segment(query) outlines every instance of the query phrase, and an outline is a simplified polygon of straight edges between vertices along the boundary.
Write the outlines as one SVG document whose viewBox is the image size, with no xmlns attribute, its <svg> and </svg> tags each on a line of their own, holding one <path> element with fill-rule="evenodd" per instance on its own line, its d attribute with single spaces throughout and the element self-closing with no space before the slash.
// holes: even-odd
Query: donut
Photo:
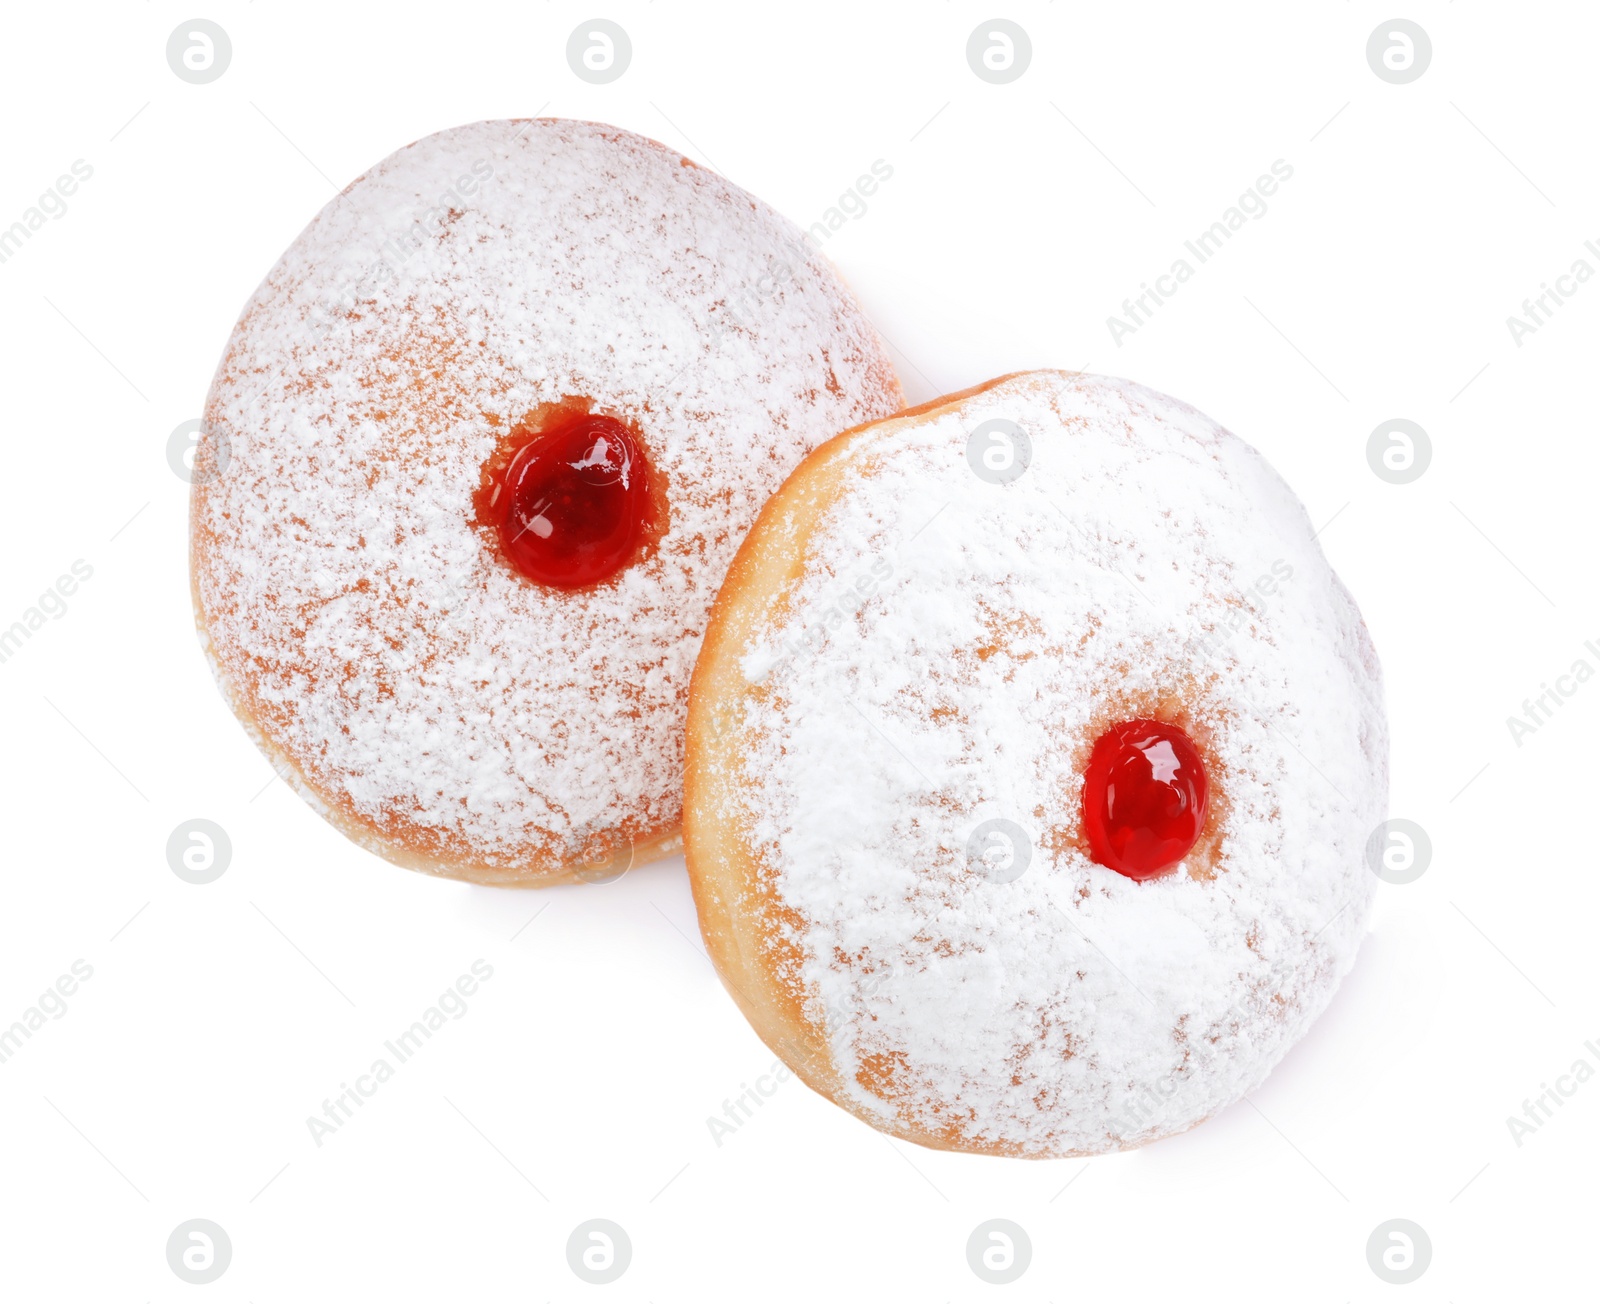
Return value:
<svg viewBox="0 0 1600 1304">
<path fill-rule="evenodd" d="M 758 1034 L 809 1085 L 877 1129 L 930 1147 L 1040 1159 L 1129 1149 L 1194 1126 L 1255 1088 L 1321 1012 L 1355 958 L 1377 882 L 1363 851 L 1386 811 L 1388 746 L 1379 664 L 1358 609 L 1325 560 L 1299 500 L 1256 451 L 1191 407 L 1128 381 L 1046 370 L 1008 376 L 843 433 L 811 453 L 765 507 L 733 562 L 714 607 L 690 693 L 685 809 L 686 856 L 706 946 L 726 986 Z"/>
<path fill-rule="evenodd" d="M 900 386 L 880 340 L 842 280 L 790 222 L 740 188 L 650 139 L 594 123 L 539 119 L 474 123 L 424 138 L 385 159 L 326 206 L 267 275 L 235 326 L 208 396 L 193 472 L 190 522 L 192 591 L 200 639 L 226 700 L 280 773 L 318 811 L 358 844 L 411 869 L 484 883 L 531 886 L 608 876 L 681 846 L 683 734 L 689 680 L 711 602 L 746 528 L 803 454 L 839 430 L 899 409 Z"/>
</svg>

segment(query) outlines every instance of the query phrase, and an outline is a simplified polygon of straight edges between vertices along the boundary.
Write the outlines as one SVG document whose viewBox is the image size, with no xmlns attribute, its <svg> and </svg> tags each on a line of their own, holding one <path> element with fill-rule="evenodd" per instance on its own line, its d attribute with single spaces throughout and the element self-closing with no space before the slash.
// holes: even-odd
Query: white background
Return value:
<svg viewBox="0 0 1600 1304">
<path fill-rule="evenodd" d="M 7 850 L 0 920 L 0 1026 L 82 958 L 94 975 L 0 1070 L 0 1296 L 16 1300 L 579 1299 L 954 1299 L 1498 1300 L 1590 1292 L 1599 1078 L 1518 1147 L 1505 1121 L 1596 1043 L 1595 681 L 1517 748 L 1505 720 L 1600 637 L 1594 570 L 1596 282 L 1517 348 L 1505 319 L 1600 237 L 1592 9 L 1418 1 L 1402 11 L 1432 36 L 1432 66 L 1410 86 L 1385 84 L 1364 56 L 1388 3 L 1222 6 L 1044 3 L 611 4 L 634 46 L 626 75 L 602 87 L 573 76 L 564 49 L 587 4 L 211 4 L 235 51 L 213 85 L 186 85 L 166 65 L 167 35 L 194 11 L 164 1 L 72 8 L 15 0 L 0 51 L 0 227 L 16 219 L 80 157 L 94 176 L 0 271 L 6 424 L 0 627 L 16 619 L 78 558 L 94 575 L 0 670 Z M 1329 556 L 1363 607 L 1385 665 L 1393 730 L 1393 810 L 1432 834 L 1433 864 L 1414 885 L 1381 887 L 1372 933 L 1330 1011 L 1257 1094 L 1184 1137 L 1097 1160 L 1029 1163 L 939 1154 L 885 1139 L 791 1080 L 719 1147 L 705 1121 L 772 1064 L 704 959 L 679 858 L 601 886 L 517 894 L 412 876 L 350 846 L 275 778 L 216 694 L 193 637 L 186 570 L 186 486 L 166 465 L 169 432 L 194 416 L 243 300 L 334 189 L 413 138 L 469 120 L 542 114 L 603 119 L 670 142 L 809 226 L 878 158 L 894 176 L 827 246 L 891 344 L 913 401 L 1035 365 L 1128 375 L 1190 401 L 1260 448 L 1304 498 Z M 495 973 L 454 1021 L 320 1149 L 305 1122 L 478 957 Z M 1280 157 L 1294 177 L 1138 334 L 1114 345 L 1105 319 Z M 1433 464 L 1413 485 L 1386 485 L 1366 465 L 1367 435 L 1392 416 L 1416 420 L 1432 435 Z M 1027 28 L 1034 59 L 1018 82 L 986 85 L 966 65 L 967 36 L 998 11 Z M 591 1216 L 619 1222 L 634 1246 L 630 1270 L 602 1289 L 568 1270 L 567 1234 Z M 168 1233 L 196 1216 L 226 1228 L 234 1260 L 215 1285 L 182 1284 L 166 1265 Z M 192 816 L 226 828 L 234 858 L 220 881 L 191 887 L 167 868 L 167 835 Z M 1368 1233 L 1397 1216 L 1426 1228 L 1434 1260 L 1415 1285 L 1383 1284 L 1366 1263 Z M 1015 1285 L 985 1285 L 966 1264 L 968 1233 L 1000 1216 L 1028 1231 L 1034 1259 Z"/>
</svg>

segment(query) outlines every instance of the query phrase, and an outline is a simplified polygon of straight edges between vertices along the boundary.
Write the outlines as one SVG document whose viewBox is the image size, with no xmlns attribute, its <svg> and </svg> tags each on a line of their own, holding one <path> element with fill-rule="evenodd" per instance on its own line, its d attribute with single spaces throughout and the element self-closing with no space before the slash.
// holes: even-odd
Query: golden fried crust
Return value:
<svg viewBox="0 0 1600 1304">
<path fill-rule="evenodd" d="M 998 1145 L 983 1151 L 956 1138 L 864 1114 L 845 1091 L 829 1055 L 824 1031 L 803 1010 L 803 992 L 781 981 L 777 969 L 800 958 L 781 931 L 786 909 L 752 851 L 753 839 L 737 796 L 743 775 L 735 722 L 747 697 L 762 690 L 748 681 L 739 662 L 759 618 L 771 611 L 771 595 L 784 591 L 805 569 L 807 539 L 847 489 L 846 473 L 859 474 L 859 463 L 849 463 L 854 448 L 904 424 L 926 423 L 971 397 L 1013 378 L 1011 373 L 844 432 L 813 450 L 767 503 L 738 552 L 716 600 L 690 688 L 684 811 L 685 854 L 703 938 L 718 974 L 761 1039 L 809 1086 L 872 1125 L 928 1147 L 1007 1155 L 1021 1152 Z"/>
</svg>

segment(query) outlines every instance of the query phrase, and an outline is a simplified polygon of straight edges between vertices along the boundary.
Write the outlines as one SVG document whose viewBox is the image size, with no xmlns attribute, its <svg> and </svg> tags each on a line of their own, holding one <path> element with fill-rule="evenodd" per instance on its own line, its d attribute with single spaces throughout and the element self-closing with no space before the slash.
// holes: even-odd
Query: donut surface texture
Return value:
<svg viewBox="0 0 1600 1304">
<path fill-rule="evenodd" d="M 227 700 L 274 764 L 315 808 L 359 844 L 412 869 L 489 883 L 536 885 L 582 878 L 675 849 L 680 842 L 683 730 L 689 679 L 716 587 L 760 506 L 809 450 L 841 429 L 897 410 L 901 392 L 882 345 L 845 285 L 788 220 L 731 183 L 645 137 L 592 123 L 539 119 L 479 123 L 437 133 L 391 155 L 337 196 L 297 238 L 247 304 L 211 386 L 194 472 L 191 513 L 192 587 L 201 639 Z M 561 410 L 604 412 L 635 431 L 661 494 L 659 527 L 635 561 L 606 582 L 571 591 L 536 584 L 512 567 L 474 509 L 494 458 Z"/>
<path fill-rule="evenodd" d="M 878 1129 L 934 1148 L 1046 1158 L 1127 1149 L 1192 1127 L 1255 1088 L 1323 1009 L 1357 954 L 1376 884 L 1364 848 L 1387 811 L 1388 738 L 1378 663 L 1361 615 L 1323 556 L 1301 503 L 1257 452 L 1191 407 L 1127 381 L 1038 371 L 1004 378 L 842 434 L 809 455 L 764 510 L 728 571 L 691 688 L 685 830 L 690 873 L 709 954 L 754 1029 L 813 1087 Z M 1097 738 L 1120 722 L 1152 719 L 1181 728 L 1203 757 L 1212 792 L 1198 842 L 1174 871 L 1139 882 L 1091 859 L 1082 823 L 1085 764 Z M 1006 857 L 993 858 L 993 828 L 1009 829 Z"/>
</svg>

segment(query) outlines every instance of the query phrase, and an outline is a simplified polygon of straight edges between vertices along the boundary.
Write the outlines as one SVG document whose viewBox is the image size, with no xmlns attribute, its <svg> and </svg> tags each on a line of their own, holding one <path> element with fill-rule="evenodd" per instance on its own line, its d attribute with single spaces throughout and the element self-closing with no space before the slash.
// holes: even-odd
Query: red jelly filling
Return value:
<svg viewBox="0 0 1600 1304">
<path fill-rule="evenodd" d="M 1174 726 L 1150 719 L 1138 719 L 1114 726 L 1096 741 L 1089 760 L 1083 789 L 1083 822 L 1092 860 L 1137 881 L 1155 877 L 1174 868 L 1195 846 L 1205 821 L 1209 780 L 1198 751 L 1186 733 Z"/>
<path fill-rule="evenodd" d="M 636 557 L 652 510 L 650 471 L 636 435 L 619 420 L 595 413 L 575 413 L 539 433 L 518 449 L 495 486 L 493 506 L 504 556 L 520 573 L 537 582 L 561 589 L 585 588 L 611 578 Z"/>
</svg>

